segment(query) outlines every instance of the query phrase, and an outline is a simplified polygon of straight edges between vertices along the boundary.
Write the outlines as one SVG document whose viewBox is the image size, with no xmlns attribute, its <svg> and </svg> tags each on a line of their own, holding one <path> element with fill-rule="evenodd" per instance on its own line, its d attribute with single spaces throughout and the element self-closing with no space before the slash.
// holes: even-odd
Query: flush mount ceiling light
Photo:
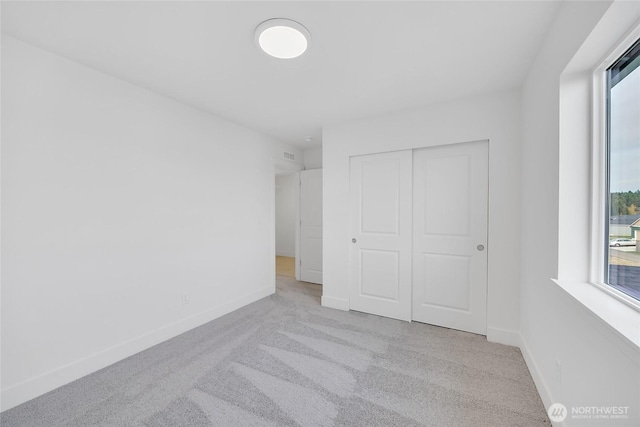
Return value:
<svg viewBox="0 0 640 427">
<path fill-rule="evenodd" d="M 263 51 L 271 56 L 281 59 L 290 59 L 295 58 L 301 55 L 307 50 L 311 37 L 309 31 L 303 26 L 297 22 L 288 19 L 280 18 L 263 21 L 255 30 L 255 39 L 256 43 Z"/>
</svg>

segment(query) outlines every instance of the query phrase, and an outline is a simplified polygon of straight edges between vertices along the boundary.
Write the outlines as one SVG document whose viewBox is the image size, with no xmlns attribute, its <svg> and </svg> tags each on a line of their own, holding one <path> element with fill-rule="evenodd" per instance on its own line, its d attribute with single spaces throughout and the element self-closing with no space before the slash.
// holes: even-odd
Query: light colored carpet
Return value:
<svg viewBox="0 0 640 427">
<path fill-rule="evenodd" d="M 278 293 L 1 414 L 0 423 L 3 427 L 18 426 L 291 426 L 550 426 L 545 411 L 518 348 L 488 343 L 485 337 L 417 323 L 409 323 L 353 312 L 344 312 L 320 307 L 320 286 L 300 283 L 283 276 L 278 276 Z"/>
</svg>

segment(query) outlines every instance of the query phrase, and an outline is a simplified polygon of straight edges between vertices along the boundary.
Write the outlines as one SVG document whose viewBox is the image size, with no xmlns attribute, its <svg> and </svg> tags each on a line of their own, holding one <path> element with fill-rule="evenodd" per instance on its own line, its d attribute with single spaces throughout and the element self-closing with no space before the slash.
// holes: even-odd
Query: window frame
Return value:
<svg viewBox="0 0 640 427">
<path fill-rule="evenodd" d="M 590 282 L 600 290 L 640 312 L 640 301 L 632 297 L 608 284 L 609 235 L 609 202 L 608 198 L 609 184 L 609 132 L 608 85 L 607 70 L 626 52 L 635 44 L 640 37 L 640 26 L 637 26 L 620 41 L 593 72 L 592 79 L 592 162 L 591 169 L 592 173 L 591 192 L 591 245 Z"/>
</svg>

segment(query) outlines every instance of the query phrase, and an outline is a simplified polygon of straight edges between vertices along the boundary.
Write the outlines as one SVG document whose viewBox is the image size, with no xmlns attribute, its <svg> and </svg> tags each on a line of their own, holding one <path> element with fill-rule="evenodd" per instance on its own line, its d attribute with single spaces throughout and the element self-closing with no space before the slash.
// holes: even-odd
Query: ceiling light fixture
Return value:
<svg viewBox="0 0 640 427">
<path fill-rule="evenodd" d="M 309 31 L 303 26 L 297 22 L 288 19 L 280 18 L 275 18 L 263 22 L 255 29 L 255 42 L 263 51 L 271 56 L 281 59 L 290 59 L 295 58 L 301 55 L 306 51 L 311 39 Z"/>
<path fill-rule="evenodd" d="M 310 136 L 306 136 L 304 139 L 305 142 L 309 143 L 313 141 L 313 137 Z"/>
</svg>

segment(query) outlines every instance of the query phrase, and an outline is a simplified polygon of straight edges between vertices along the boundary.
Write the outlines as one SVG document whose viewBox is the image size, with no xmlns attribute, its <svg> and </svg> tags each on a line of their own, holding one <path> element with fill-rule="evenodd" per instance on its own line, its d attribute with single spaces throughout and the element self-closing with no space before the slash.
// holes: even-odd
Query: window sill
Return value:
<svg viewBox="0 0 640 427">
<path fill-rule="evenodd" d="M 572 282 L 556 279 L 552 279 L 557 285 L 595 315 L 627 341 L 632 344 L 637 348 L 640 348 L 640 312 L 621 301 L 607 294 L 596 286 L 590 283 L 580 282 Z"/>
</svg>

